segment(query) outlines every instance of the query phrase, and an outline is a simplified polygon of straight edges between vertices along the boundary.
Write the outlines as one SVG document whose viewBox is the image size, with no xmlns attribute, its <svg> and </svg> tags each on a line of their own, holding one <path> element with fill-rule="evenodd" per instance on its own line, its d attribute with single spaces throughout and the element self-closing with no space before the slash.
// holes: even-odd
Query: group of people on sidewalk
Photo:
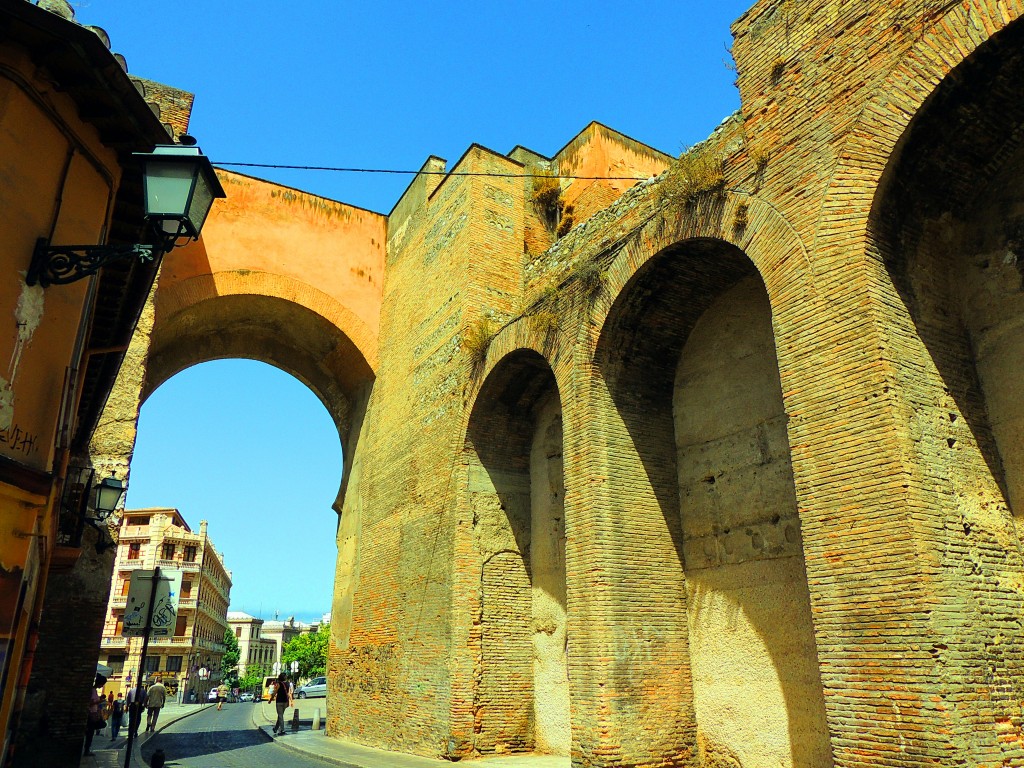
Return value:
<svg viewBox="0 0 1024 768">
<path fill-rule="evenodd" d="M 128 715 L 128 730 L 130 735 L 136 736 L 140 725 L 143 709 L 147 712 L 146 731 L 154 732 L 161 711 L 167 701 L 167 690 L 158 677 L 148 689 L 141 686 L 132 687 L 125 698 L 123 693 L 119 692 L 115 698 L 112 691 L 105 697 L 96 691 L 106 686 L 106 677 L 97 673 L 91 693 L 88 708 L 84 754 L 92 756 L 92 745 L 94 736 L 102 732 L 109 721 L 111 732 L 111 743 L 118 738 L 126 710 Z"/>
</svg>

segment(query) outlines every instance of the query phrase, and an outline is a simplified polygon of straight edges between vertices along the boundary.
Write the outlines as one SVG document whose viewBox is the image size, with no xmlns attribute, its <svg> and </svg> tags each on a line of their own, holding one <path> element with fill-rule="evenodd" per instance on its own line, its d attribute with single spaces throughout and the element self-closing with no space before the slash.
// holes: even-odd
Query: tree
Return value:
<svg viewBox="0 0 1024 768">
<path fill-rule="evenodd" d="M 321 624 L 316 633 L 304 633 L 294 638 L 285 645 L 282 654 L 282 666 L 284 670 L 290 670 L 291 661 L 297 661 L 299 665 L 299 678 L 309 678 L 326 674 L 330 629 L 328 624 Z"/>
<path fill-rule="evenodd" d="M 270 669 L 260 664 L 251 664 L 246 667 L 245 674 L 239 679 L 238 686 L 241 690 L 251 690 L 261 692 L 264 679 L 271 674 Z"/>
<path fill-rule="evenodd" d="M 229 627 L 225 632 L 224 638 L 225 652 L 222 657 L 221 664 L 222 681 L 233 687 L 237 680 L 237 671 L 240 655 L 238 642 L 233 630 Z"/>
</svg>

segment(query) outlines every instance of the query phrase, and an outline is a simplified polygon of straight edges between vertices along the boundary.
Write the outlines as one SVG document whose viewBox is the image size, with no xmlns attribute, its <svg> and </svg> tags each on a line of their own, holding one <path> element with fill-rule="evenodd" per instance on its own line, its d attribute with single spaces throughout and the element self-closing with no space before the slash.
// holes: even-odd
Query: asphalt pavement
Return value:
<svg viewBox="0 0 1024 768">
<path fill-rule="evenodd" d="M 167 766 L 176 768 L 249 768 L 253 766 L 287 766 L 291 768 L 323 768 L 326 763 L 347 768 L 451 768 L 450 761 L 379 750 L 327 737 L 323 730 L 311 729 L 318 709 L 322 720 L 326 719 L 326 698 L 298 700 L 296 710 L 289 708 L 286 713 L 287 729 L 285 736 L 275 738 L 271 734 L 275 713 L 272 704 L 248 703 L 225 704 L 221 712 L 208 705 L 169 705 L 162 711 L 156 734 L 141 733 L 131 764 L 134 768 L 148 768 L 157 749 L 163 750 Z M 570 758 L 532 755 L 513 755 L 464 761 L 476 768 L 569 768 Z M 95 757 L 84 758 L 81 768 L 119 768 L 124 765 L 124 737 L 110 744 L 108 732 L 94 741 Z M 293 730 L 293 714 L 298 711 L 298 730 Z"/>
<path fill-rule="evenodd" d="M 256 766 L 286 766 L 297 768 L 324 768 L 324 763 L 314 756 L 299 755 L 282 747 L 265 734 L 253 727 L 252 718 L 253 704 L 226 704 L 220 712 L 214 707 L 169 725 L 144 742 L 140 750 L 143 760 L 139 768 L 150 765 L 154 751 L 163 749 L 167 765 L 176 768 L 252 768 Z"/>
</svg>

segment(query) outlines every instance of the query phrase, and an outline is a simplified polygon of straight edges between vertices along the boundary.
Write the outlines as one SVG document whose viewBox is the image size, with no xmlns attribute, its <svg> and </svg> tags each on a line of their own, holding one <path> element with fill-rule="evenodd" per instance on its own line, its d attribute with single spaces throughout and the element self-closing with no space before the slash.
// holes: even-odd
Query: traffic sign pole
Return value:
<svg viewBox="0 0 1024 768">
<path fill-rule="evenodd" d="M 153 572 L 151 586 L 150 597 L 147 607 L 147 614 L 143 637 L 143 643 L 137 673 L 137 687 L 135 697 L 135 706 L 139 708 L 139 721 L 137 725 L 141 726 L 142 708 L 138 705 L 144 689 L 142 675 L 150 637 L 153 608 L 160 579 L 160 570 L 158 565 Z M 133 744 L 135 734 L 132 728 L 131 708 L 129 706 L 129 725 L 125 756 L 124 768 L 130 768 Z"/>
</svg>

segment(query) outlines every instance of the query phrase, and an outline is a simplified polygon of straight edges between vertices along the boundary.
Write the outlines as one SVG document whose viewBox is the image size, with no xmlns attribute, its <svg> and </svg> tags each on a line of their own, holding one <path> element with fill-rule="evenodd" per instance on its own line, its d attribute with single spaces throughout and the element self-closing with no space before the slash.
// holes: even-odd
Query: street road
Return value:
<svg viewBox="0 0 1024 768">
<path fill-rule="evenodd" d="M 220 712 L 213 707 L 178 721 L 159 732 L 141 748 L 147 766 L 155 749 L 164 749 L 167 765 L 177 768 L 252 768 L 256 766 L 284 766 L 299 768 L 325 768 L 322 761 L 306 758 L 302 755 L 271 742 L 252 726 L 252 708 L 257 705 L 247 703 L 225 704 Z"/>
</svg>

